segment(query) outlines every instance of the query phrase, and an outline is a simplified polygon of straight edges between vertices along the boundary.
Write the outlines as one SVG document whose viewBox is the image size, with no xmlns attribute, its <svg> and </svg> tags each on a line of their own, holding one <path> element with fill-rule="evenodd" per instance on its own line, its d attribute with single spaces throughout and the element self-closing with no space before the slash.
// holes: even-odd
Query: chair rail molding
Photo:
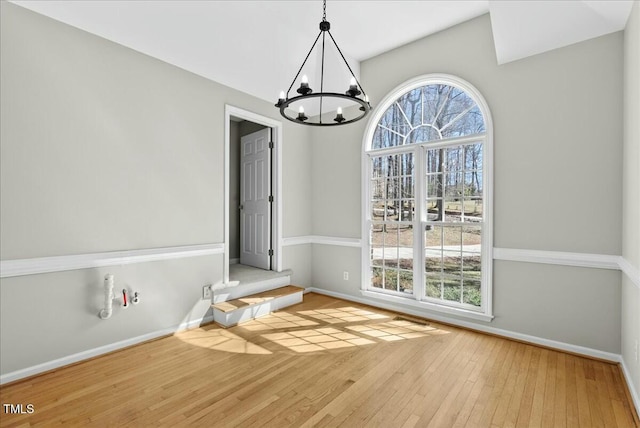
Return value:
<svg viewBox="0 0 640 428">
<path fill-rule="evenodd" d="M 24 259 L 4 260 L 0 261 L 0 278 L 47 273 L 72 270 L 138 263 L 220 254 L 224 254 L 224 244 L 219 243 L 195 245 L 119 251 L 72 255 L 56 256 Z"/>
<path fill-rule="evenodd" d="M 355 247 L 360 248 L 362 245 L 362 240 L 358 238 L 350 238 L 326 236 L 314 235 L 306 235 L 302 236 L 283 238 L 282 243 L 283 246 L 301 245 L 308 244 L 314 244 L 329 245 L 351 247 Z"/>
<path fill-rule="evenodd" d="M 619 259 L 619 268 L 629 279 L 636 287 L 640 288 L 640 271 L 635 267 L 624 257 L 620 256 Z"/>
<path fill-rule="evenodd" d="M 620 269 L 619 262 L 620 256 L 616 255 L 565 252 L 536 250 L 505 248 L 493 248 L 493 256 L 494 260 L 516 261 L 521 262 L 549 264 L 580 267 L 607 269 L 617 270 Z"/>
</svg>

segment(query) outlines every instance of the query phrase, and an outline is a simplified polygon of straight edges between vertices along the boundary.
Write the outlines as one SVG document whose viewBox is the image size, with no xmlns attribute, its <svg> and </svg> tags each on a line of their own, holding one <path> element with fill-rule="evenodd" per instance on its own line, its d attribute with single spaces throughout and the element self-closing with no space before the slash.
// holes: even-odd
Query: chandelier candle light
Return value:
<svg viewBox="0 0 640 428">
<path fill-rule="evenodd" d="M 323 0 L 323 18 L 319 25 L 320 31 L 286 93 L 281 90 L 278 101 L 275 106 L 279 108 L 282 116 L 291 121 L 296 123 L 313 126 L 331 126 L 348 124 L 358 121 L 367 115 L 371 109 L 371 105 L 367 96 L 330 32 L 330 24 L 326 19 L 326 0 Z M 331 92 L 324 92 L 325 41 L 327 33 L 335 46 L 351 75 L 349 87 L 345 93 Z M 319 40 L 322 35 L 321 67 L 320 80 L 320 92 L 313 92 L 306 75 L 301 75 L 300 86 L 296 91 L 299 95 L 289 98 L 289 93 Z M 337 107 L 336 116 L 331 121 L 323 122 L 323 99 L 342 100 L 347 99 L 349 104 L 358 103 L 360 106 L 354 117 L 346 118 L 342 107 Z M 299 105 L 297 116 L 291 115 L 291 110 L 287 111 L 290 106 L 295 110 L 295 105 L 313 98 L 319 98 L 319 113 L 312 121 L 306 116 L 303 105 Z"/>
</svg>

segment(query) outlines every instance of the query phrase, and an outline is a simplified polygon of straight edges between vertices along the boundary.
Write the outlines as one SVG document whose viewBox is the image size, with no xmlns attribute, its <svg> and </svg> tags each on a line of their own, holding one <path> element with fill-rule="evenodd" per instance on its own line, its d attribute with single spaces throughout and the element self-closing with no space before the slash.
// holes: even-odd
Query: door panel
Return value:
<svg viewBox="0 0 640 428">
<path fill-rule="evenodd" d="M 271 269 L 271 256 L 269 256 L 271 231 L 271 208 L 269 199 L 271 186 L 271 156 L 269 147 L 270 135 L 270 129 L 266 128 L 241 138 L 242 155 L 241 160 L 241 213 L 240 226 L 241 239 L 240 260 L 241 264 L 267 269 Z"/>
</svg>

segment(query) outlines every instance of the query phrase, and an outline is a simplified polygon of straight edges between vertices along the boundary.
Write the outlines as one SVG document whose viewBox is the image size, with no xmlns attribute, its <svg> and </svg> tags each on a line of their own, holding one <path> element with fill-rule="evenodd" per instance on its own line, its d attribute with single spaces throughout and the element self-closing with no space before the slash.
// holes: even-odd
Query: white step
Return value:
<svg viewBox="0 0 640 428">
<path fill-rule="evenodd" d="M 247 283 L 240 283 L 237 281 L 232 281 L 228 284 L 216 287 L 215 285 L 213 288 L 213 302 L 214 304 L 230 300 L 237 299 L 241 297 L 266 291 L 291 284 L 291 278 L 289 274 L 285 276 L 278 277 Z"/>
<path fill-rule="evenodd" d="M 230 327 L 240 323 L 267 315 L 276 310 L 302 302 L 304 289 L 296 286 L 290 285 L 278 288 L 222 302 L 212 304 L 214 316 L 214 321 L 224 327 Z"/>
</svg>

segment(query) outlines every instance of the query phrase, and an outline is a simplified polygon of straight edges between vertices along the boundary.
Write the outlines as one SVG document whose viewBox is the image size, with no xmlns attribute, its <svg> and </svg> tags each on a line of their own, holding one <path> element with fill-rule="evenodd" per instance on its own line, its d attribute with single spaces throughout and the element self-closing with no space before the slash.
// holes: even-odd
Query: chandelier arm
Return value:
<svg viewBox="0 0 640 428">
<path fill-rule="evenodd" d="M 289 93 L 303 68 L 310 55 L 318 41 L 323 31 L 320 31 L 313 44 L 311 48 L 306 56 L 304 60 L 287 91 L 287 99 L 289 94 Z"/>
<path fill-rule="evenodd" d="M 352 76 L 356 81 L 356 82 L 360 88 L 360 89 L 365 97 L 366 93 L 349 65 L 346 59 L 334 38 L 333 37 L 330 31 L 327 31 L 329 34 L 334 44 L 341 56 Z"/>
</svg>

